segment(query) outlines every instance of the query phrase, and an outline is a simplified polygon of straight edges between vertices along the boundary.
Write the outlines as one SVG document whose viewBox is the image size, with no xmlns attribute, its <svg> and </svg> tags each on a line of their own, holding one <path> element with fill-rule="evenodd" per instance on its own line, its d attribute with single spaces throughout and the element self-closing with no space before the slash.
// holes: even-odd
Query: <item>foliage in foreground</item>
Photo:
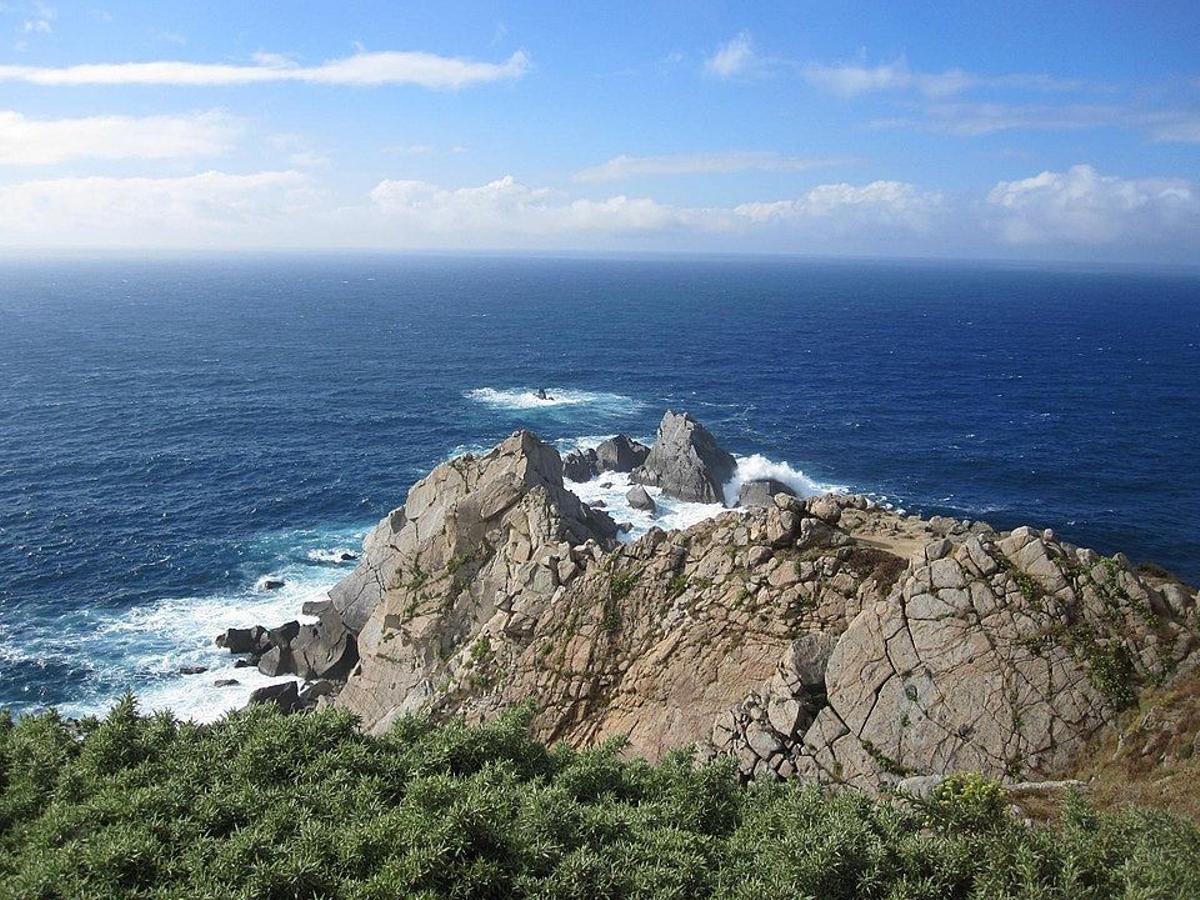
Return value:
<svg viewBox="0 0 1200 900">
<path fill-rule="evenodd" d="M 794 785 L 739 786 L 724 765 L 694 769 L 682 755 L 655 765 L 622 759 L 615 745 L 583 753 L 544 747 L 528 738 L 528 717 L 516 712 L 487 727 L 431 726 L 419 720 L 404 720 L 382 739 L 359 735 L 352 717 L 339 711 L 284 718 L 269 707 L 253 708 L 209 727 L 177 722 L 167 715 L 139 716 L 130 697 L 101 722 L 85 722 L 81 741 L 54 714 L 0 722 L 0 897 L 541 897 L 916 898 L 988 897 L 1141 898 L 1200 897 L 1200 832 L 1167 814 L 1143 811 L 1100 816 L 1072 799 L 1057 827 L 1025 827 L 1010 820 L 992 788 L 976 779 L 956 782 L 920 808 Z"/>
</svg>

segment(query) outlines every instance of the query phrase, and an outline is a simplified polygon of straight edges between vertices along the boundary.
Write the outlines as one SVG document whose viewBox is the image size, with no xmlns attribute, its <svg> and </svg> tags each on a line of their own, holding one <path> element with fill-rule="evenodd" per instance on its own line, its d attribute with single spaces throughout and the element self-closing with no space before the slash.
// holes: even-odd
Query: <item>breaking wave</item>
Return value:
<svg viewBox="0 0 1200 900">
<path fill-rule="evenodd" d="M 464 397 L 495 409 L 520 410 L 532 410 L 582 406 L 597 407 L 617 412 L 631 412 L 641 408 L 642 403 L 625 395 L 603 392 L 594 392 L 546 386 L 544 398 L 537 389 L 524 388 L 498 389 L 490 387 L 482 387 L 465 392 Z"/>
</svg>

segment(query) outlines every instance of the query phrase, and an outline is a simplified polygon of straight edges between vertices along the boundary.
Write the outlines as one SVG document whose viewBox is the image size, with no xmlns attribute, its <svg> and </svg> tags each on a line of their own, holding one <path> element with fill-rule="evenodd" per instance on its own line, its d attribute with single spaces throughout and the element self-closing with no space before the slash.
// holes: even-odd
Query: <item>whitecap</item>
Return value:
<svg viewBox="0 0 1200 900">
<path fill-rule="evenodd" d="M 800 496 L 816 496 L 828 493 L 844 493 L 848 490 L 847 486 L 820 482 L 811 478 L 801 470 L 794 468 L 786 462 L 776 462 L 760 454 L 754 454 L 744 457 L 736 457 L 737 466 L 733 478 L 724 485 L 725 501 L 731 506 L 736 504 L 742 486 L 747 482 L 766 479 L 773 479 L 786 485 Z"/>
<path fill-rule="evenodd" d="M 608 392 L 595 392 L 555 387 L 545 387 L 545 396 L 540 395 L 539 389 L 522 388 L 502 389 L 482 387 L 464 392 L 465 397 L 495 409 L 524 410 L 551 409 L 558 407 L 590 406 L 618 412 L 632 412 L 642 407 L 641 403 L 627 396 Z"/>
</svg>

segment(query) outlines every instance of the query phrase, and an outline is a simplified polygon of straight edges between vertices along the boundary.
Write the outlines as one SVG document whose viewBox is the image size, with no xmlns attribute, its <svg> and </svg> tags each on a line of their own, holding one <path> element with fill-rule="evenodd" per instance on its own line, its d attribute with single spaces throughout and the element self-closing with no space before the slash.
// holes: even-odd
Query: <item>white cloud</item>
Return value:
<svg viewBox="0 0 1200 900">
<path fill-rule="evenodd" d="M 51 165 L 79 159 L 143 159 L 196 158 L 221 154 L 228 150 L 240 129 L 233 119 L 219 110 L 191 114 L 141 117 L 117 116 L 97 116 L 61 119 L 33 119 L 14 111 L 0 111 L 0 165 Z"/>
<path fill-rule="evenodd" d="M 728 42 L 720 46 L 714 55 L 708 58 L 705 63 L 706 72 L 721 78 L 729 78 L 746 72 L 755 60 L 755 54 L 750 33 L 744 30 Z"/>
<path fill-rule="evenodd" d="M 575 174 L 575 180 L 583 182 L 601 182 L 648 176 L 672 176 L 706 174 L 724 174 L 748 171 L 769 171 L 798 172 L 835 164 L 837 160 L 817 159 L 789 156 L 769 151 L 731 151 L 727 152 L 644 156 L 619 155 L 599 165 L 583 169 Z"/>
<path fill-rule="evenodd" d="M 842 232 L 866 228 L 895 227 L 918 232 L 929 229 L 935 216 L 946 205 L 942 193 L 921 191 L 910 183 L 880 180 L 861 186 L 844 183 L 819 185 L 798 198 L 769 202 L 744 203 L 734 208 L 734 213 L 755 225 L 774 222 L 819 224 L 823 227 L 831 226 Z"/>
<path fill-rule="evenodd" d="M 914 90 L 930 97 L 950 96 L 971 89 L 985 87 L 1004 87 L 1048 91 L 1075 91 L 1083 86 L 1079 81 L 1061 79 L 1041 74 L 1011 74 L 996 76 L 984 76 L 971 73 L 960 68 L 952 68 L 939 73 L 925 73 L 912 70 L 902 56 L 894 62 L 872 66 L 860 64 L 841 64 L 829 65 L 813 63 L 803 67 L 802 74 L 810 84 L 843 97 L 852 97 L 871 92 Z"/>
<path fill-rule="evenodd" d="M 211 171 L 183 177 L 72 177 L 39 180 L 0 186 L 0 234 L 5 245 L 56 247 L 85 246 L 118 247 L 166 246 L 200 246 L 210 241 L 228 245 L 238 238 L 253 240 L 258 247 L 271 243 L 270 229 L 288 220 L 289 214 L 305 204 L 306 177 L 296 171 L 269 171 L 240 175 Z"/>
<path fill-rule="evenodd" d="M 491 240 L 503 242 L 510 236 L 540 236 L 591 232 L 624 233 L 660 230 L 688 223 L 688 213 L 646 198 L 630 198 L 623 195 L 597 201 L 585 199 L 570 200 L 548 189 L 527 186 L 508 175 L 482 186 L 450 189 L 415 180 L 383 180 L 370 193 L 371 202 L 392 224 L 411 237 L 422 239 L 431 235 L 487 235 Z"/>
<path fill-rule="evenodd" d="M 473 84 L 519 78 L 527 72 L 531 62 L 525 51 L 518 51 L 501 63 L 481 62 L 420 52 L 385 51 L 381 52 L 363 52 L 310 67 L 301 66 L 282 56 L 258 54 L 254 65 L 217 64 L 168 61 L 138 63 L 86 64 L 55 68 L 0 64 L 0 81 L 23 81 L 41 85 L 108 85 L 137 84 L 207 86 L 289 81 L 328 84 L 371 86 L 389 84 L 411 84 L 433 89 L 459 89 Z"/>
<path fill-rule="evenodd" d="M 1195 185 L 1185 180 L 1160 178 L 1128 179 L 1102 175 L 1089 165 L 1075 165 L 1065 172 L 1045 172 L 1027 179 L 996 184 L 986 199 L 995 215 L 1000 237 L 1011 244 L 1043 243 L 1106 244 L 1122 240 L 1140 243 L 1186 240 L 1186 235 L 1200 231 L 1200 198 Z"/>
</svg>

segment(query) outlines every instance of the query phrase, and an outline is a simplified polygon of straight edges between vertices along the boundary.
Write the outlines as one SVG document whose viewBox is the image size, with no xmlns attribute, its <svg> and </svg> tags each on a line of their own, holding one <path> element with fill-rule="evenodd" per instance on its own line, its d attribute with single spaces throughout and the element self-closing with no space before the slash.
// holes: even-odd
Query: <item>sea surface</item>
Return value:
<svg viewBox="0 0 1200 900">
<path fill-rule="evenodd" d="M 1200 580 L 1200 276 L 1195 274 L 950 264 L 729 259 L 276 256 L 146 260 L 0 261 L 0 703 L 22 712 L 54 704 L 73 716 L 102 710 L 128 688 L 148 707 L 212 720 L 268 680 L 213 647 L 213 636 L 228 625 L 283 622 L 345 574 L 366 530 L 404 499 L 409 484 L 450 454 L 486 448 L 518 428 L 531 428 L 566 450 L 622 431 L 649 441 L 665 408 L 690 410 L 741 458 L 739 478 L 773 473 L 808 493 L 834 488 L 868 493 L 908 511 L 1051 527 L 1073 542 L 1166 565 L 1193 582 Z M 620 506 L 620 483 L 606 490 L 594 482 L 578 488 L 591 500 L 604 496 L 640 529 L 650 524 Z M 682 525 L 714 512 L 714 507 L 668 503 L 665 524 Z M 285 581 L 277 592 L 261 589 L 266 575 Z"/>
</svg>

